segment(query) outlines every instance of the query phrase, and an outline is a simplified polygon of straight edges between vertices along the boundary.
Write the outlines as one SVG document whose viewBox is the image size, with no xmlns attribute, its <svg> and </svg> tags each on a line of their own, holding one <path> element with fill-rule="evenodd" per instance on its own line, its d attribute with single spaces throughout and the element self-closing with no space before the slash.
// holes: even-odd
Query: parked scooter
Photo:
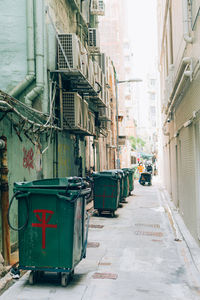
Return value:
<svg viewBox="0 0 200 300">
<path fill-rule="evenodd" d="M 148 164 L 146 167 L 146 172 L 142 172 L 139 179 L 139 183 L 142 185 L 145 185 L 146 181 L 149 186 L 152 185 L 152 175 L 153 169 L 151 164 Z"/>
</svg>

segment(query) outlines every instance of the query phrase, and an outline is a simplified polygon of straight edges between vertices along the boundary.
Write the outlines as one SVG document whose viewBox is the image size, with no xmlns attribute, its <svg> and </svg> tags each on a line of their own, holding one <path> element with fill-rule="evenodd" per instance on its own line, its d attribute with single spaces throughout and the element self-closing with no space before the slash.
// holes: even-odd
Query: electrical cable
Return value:
<svg viewBox="0 0 200 300">
<path fill-rule="evenodd" d="M 24 194 L 22 193 L 24 192 L 18 191 L 12 196 L 9 206 L 7 216 L 7 220 L 10 227 L 12 229 L 15 231 L 20 231 L 24 229 L 27 225 L 29 220 L 29 208 L 27 196 L 26 197 L 25 199 L 27 211 L 27 215 L 25 223 L 20 227 L 16 228 L 11 225 L 10 220 L 10 210 L 14 199 L 18 195 L 20 194 Z"/>
</svg>

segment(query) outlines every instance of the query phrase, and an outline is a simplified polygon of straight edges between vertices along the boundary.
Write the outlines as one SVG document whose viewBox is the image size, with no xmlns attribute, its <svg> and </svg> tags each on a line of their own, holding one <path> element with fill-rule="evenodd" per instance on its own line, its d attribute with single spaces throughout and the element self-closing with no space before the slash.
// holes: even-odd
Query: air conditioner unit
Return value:
<svg viewBox="0 0 200 300">
<path fill-rule="evenodd" d="M 101 15 L 101 16 L 105 15 L 105 5 L 103 0 L 92 0 L 91 5 L 91 14 L 96 15 Z"/>
<path fill-rule="evenodd" d="M 60 42 L 62 46 L 62 49 L 59 44 L 58 42 L 58 69 L 63 70 L 68 70 L 68 62 L 72 71 L 77 71 L 77 70 L 81 71 L 84 75 L 87 73 L 87 63 L 88 61 L 87 56 L 87 52 L 86 50 L 74 32 L 69 34 L 59 34 L 58 37 Z"/>
<path fill-rule="evenodd" d="M 112 139 L 112 131 L 109 129 L 108 131 L 107 142 L 108 145 L 112 145 L 113 144 Z"/>
<path fill-rule="evenodd" d="M 101 99 L 103 102 L 104 104 L 105 102 L 105 76 L 103 72 L 102 71 L 102 75 L 101 82 L 102 83 L 101 86 L 102 88 L 100 94 L 99 94 Z"/>
<path fill-rule="evenodd" d="M 106 66 L 106 57 L 105 53 L 101 53 L 99 56 L 99 64 L 101 68 L 103 73 L 105 74 Z"/>
<path fill-rule="evenodd" d="M 101 53 L 99 57 L 99 63 L 103 73 L 104 73 L 105 77 L 105 84 L 109 84 L 109 70 L 111 63 L 111 62 L 110 58 L 105 55 L 105 53 Z"/>
<path fill-rule="evenodd" d="M 95 86 L 94 70 L 94 65 L 92 59 L 89 59 L 88 64 L 88 80 L 93 87 Z"/>
<path fill-rule="evenodd" d="M 88 56 L 87 51 L 86 53 L 81 55 L 80 60 L 81 58 L 81 68 L 82 72 L 85 77 L 86 78 L 88 79 L 89 70 L 88 69 Z"/>
<path fill-rule="evenodd" d="M 109 57 L 106 57 L 106 65 L 105 76 L 106 82 L 105 80 L 106 85 L 109 85 L 109 73 L 110 69 L 111 61 Z"/>
<path fill-rule="evenodd" d="M 99 83 L 101 82 L 100 73 L 100 68 L 97 62 L 95 60 L 93 63 L 94 67 L 94 71 L 95 81 Z"/>
<path fill-rule="evenodd" d="M 108 89 L 105 85 L 104 90 L 104 102 L 107 107 L 109 105 L 108 101 L 109 95 Z"/>
<path fill-rule="evenodd" d="M 100 123 L 100 127 L 106 130 L 107 130 L 107 121 L 101 121 Z"/>
<path fill-rule="evenodd" d="M 95 86 L 95 90 L 98 91 L 96 92 L 101 91 L 102 79 L 102 72 L 97 62 L 95 60 L 94 65 L 94 74 Z"/>
<path fill-rule="evenodd" d="M 87 132 L 88 130 L 88 104 L 84 99 L 82 103 L 83 105 L 83 127 Z"/>
<path fill-rule="evenodd" d="M 111 121 L 111 111 L 110 106 L 106 107 L 100 107 L 99 110 L 99 120 L 106 121 Z"/>
<path fill-rule="evenodd" d="M 88 115 L 88 131 L 93 135 L 95 135 L 95 115 L 91 112 L 89 110 Z"/>
<path fill-rule="evenodd" d="M 63 99 L 63 128 L 69 130 L 83 129 L 84 125 L 83 114 L 82 103 L 82 99 L 79 95 L 78 93 L 64 92 L 63 93 L 62 97 Z"/>
<path fill-rule="evenodd" d="M 99 33 L 97 28 L 89 28 L 88 37 L 88 43 L 89 47 L 94 48 L 97 50 L 101 47 L 100 46 Z"/>
</svg>

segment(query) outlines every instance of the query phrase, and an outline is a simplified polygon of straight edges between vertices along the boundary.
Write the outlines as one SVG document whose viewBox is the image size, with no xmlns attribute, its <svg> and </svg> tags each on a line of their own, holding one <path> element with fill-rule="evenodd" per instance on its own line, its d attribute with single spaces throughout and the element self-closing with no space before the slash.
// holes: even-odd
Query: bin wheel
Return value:
<svg viewBox="0 0 200 300">
<path fill-rule="evenodd" d="M 35 271 L 31 271 L 30 275 L 29 276 L 29 283 L 30 285 L 34 285 L 34 284 L 36 281 L 36 272 Z"/>
<path fill-rule="evenodd" d="M 61 286 L 66 287 L 69 281 L 69 274 L 65 273 L 61 273 Z"/>
<path fill-rule="evenodd" d="M 111 211 L 111 216 L 114 217 L 115 217 L 115 211 Z"/>
<path fill-rule="evenodd" d="M 74 275 L 74 270 L 72 270 L 69 275 L 69 280 L 72 280 Z"/>
<path fill-rule="evenodd" d="M 98 210 L 98 214 L 100 217 L 102 213 L 101 210 Z"/>
</svg>

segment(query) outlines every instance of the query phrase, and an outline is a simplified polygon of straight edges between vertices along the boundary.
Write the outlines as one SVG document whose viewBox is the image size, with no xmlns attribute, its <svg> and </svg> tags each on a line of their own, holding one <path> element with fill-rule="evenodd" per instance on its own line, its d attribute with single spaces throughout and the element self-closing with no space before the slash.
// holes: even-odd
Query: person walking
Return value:
<svg viewBox="0 0 200 300">
<path fill-rule="evenodd" d="M 143 172 L 144 168 L 144 167 L 142 163 L 139 163 L 138 167 L 137 167 L 139 174 L 140 176 L 142 172 Z"/>
</svg>

